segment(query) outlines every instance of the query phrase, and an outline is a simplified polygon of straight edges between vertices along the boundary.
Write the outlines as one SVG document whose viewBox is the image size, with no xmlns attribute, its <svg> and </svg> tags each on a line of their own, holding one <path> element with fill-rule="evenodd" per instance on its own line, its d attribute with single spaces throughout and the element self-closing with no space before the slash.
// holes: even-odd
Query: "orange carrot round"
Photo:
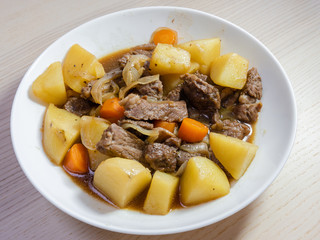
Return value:
<svg viewBox="0 0 320 240">
<path fill-rule="evenodd" d="M 179 129 L 178 133 L 178 137 L 179 137 L 183 140 L 189 142 L 198 142 L 202 140 L 208 133 L 208 127 L 207 127 L 203 124 L 200 122 L 190 118 L 184 118 Z"/>
<path fill-rule="evenodd" d="M 177 124 L 173 122 L 169 122 L 160 120 L 155 120 L 154 122 L 154 126 L 155 128 L 160 127 L 165 129 L 173 133 L 176 125 Z"/>
<path fill-rule="evenodd" d="M 73 145 L 67 153 L 63 164 L 66 169 L 67 170 L 74 173 L 78 173 L 83 174 L 88 172 L 89 157 L 87 149 L 80 143 L 78 143 Z"/>
<path fill-rule="evenodd" d="M 111 98 L 113 99 L 109 99 L 104 102 L 100 110 L 100 115 L 101 117 L 106 119 L 113 123 L 115 123 L 122 118 L 123 118 L 125 109 L 119 104 L 119 98 Z"/>
<path fill-rule="evenodd" d="M 174 45 L 177 44 L 178 36 L 177 32 L 169 28 L 160 28 L 154 32 L 152 38 L 152 39 L 155 44 L 162 43 L 166 44 L 170 44 Z"/>
</svg>

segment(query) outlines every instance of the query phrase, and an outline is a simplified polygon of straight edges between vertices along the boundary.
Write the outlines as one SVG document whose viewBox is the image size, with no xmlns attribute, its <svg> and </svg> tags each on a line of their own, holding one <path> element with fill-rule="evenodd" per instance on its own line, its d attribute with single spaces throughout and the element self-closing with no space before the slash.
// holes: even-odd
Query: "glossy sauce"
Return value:
<svg viewBox="0 0 320 240">
<path fill-rule="evenodd" d="M 64 169 L 74 182 L 90 195 L 114 207 L 119 208 L 119 207 L 112 203 L 109 199 L 96 189 L 93 185 L 93 178 L 94 172 L 90 168 L 88 173 L 84 175 L 77 174 L 69 172 L 65 167 Z M 131 49 L 124 49 L 119 51 L 118 51 L 108 55 L 98 60 L 103 64 L 106 73 L 118 67 L 118 60 L 126 53 L 130 52 Z M 127 209 L 143 212 L 143 205 L 148 191 L 147 187 L 140 195 L 129 204 L 126 208 Z M 187 207 L 180 203 L 178 190 L 177 193 L 173 200 L 172 207 L 171 205 L 171 210 Z M 254 141 L 255 131 L 255 124 L 248 124 L 251 130 L 250 134 L 243 140 L 247 141 L 252 143 Z M 236 182 L 233 178 L 229 178 L 230 187 L 232 187 Z"/>
</svg>

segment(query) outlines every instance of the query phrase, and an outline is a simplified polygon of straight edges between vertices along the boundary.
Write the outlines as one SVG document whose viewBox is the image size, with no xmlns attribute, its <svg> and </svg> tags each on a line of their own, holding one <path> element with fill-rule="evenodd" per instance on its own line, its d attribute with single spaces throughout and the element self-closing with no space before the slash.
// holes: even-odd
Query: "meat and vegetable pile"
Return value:
<svg viewBox="0 0 320 240">
<path fill-rule="evenodd" d="M 48 104 L 43 125 L 43 145 L 46 153 L 56 164 L 61 165 L 72 177 L 89 179 L 87 183 L 121 209 L 126 207 L 143 192 L 147 191 L 141 211 L 151 214 L 167 214 L 172 207 L 173 198 L 178 198 L 182 206 L 194 205 L 224 196 L 230 192 L 230 179 L 239 179 L 244 173 L 256 154 L 258 147 L 250 142 L 255 122 L 261 109 L 262 83 L 256 68 L 248 69 L 249 61 L 236 53 L 220 55 L 220 38 L 196 40 L 180 44 L 177 43 L 177 33 L 171 29 L 161 28 L 154 32 L 150 43 L 117 52 L 100 60 L 77 44 L 73 45 L 66 54 L 64 61 L 51 64 L 33 83 L 32 88 L 34 95 Z"/>
</svg>

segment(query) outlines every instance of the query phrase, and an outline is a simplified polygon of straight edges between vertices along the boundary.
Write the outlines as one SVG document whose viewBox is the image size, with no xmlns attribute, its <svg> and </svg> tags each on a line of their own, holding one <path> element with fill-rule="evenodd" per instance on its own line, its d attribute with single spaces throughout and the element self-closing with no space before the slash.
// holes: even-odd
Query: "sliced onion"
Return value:
<svg viewBox="0 0 320 240">
<path fill-rule="evenodd" d="M 127 129 L 131 128 L 148 137 L 147 141 L 151 143 L 152 143 L 157 139 L 159 135 L 159 131 L 156 129 L 149 130 L 142 127 L 134 124 L 132 123 L 124 123 L 121 127 L 127 130 Z"/>
<path fill-rule="evenodd" d="M 80 120 L 80 134 L 82 143 L 86 148 L 90 150 L 94 150 L 96 149 L 96 145 L 100 140 L 104 130 L 108 128 L 110 124 L 110 122 L 104 119 L 95 117 L 87 116 L 82 116 Z"/>
<path fill-rule="evenodd" d="M 159 80 L 159 74 L 155 75 L 147 76 L 146 77 L 140 78 L 135 81 L 130 83 L 130 84 L 125 87 L 122 87 L 119 92 L 119 98 L 122 99 L 123 99 L 129 90 L 135 87 L 140 84 L 140 85 L 144 85 L 155 81 Z"/>
<path fill-rule="evenodd" d="M 144 63 L 150 58 L 145 55 L 130 55 L 130 56 L 123 70 L 122 75 L 125 82 L 128 87 L 131 83 L 136 81 L 140 78 L 143 73 L 144 69 Z"/>
<path fill-rule="evenodd" d="M 202 142 L 199 143 L 187 144 L 185 144 L 181 145 L 180 148 L 182 150 L 190 153 L 193 154 L 195 153 L 207 156 L 209 156 L 208 145 L 206 143 Z"/>
<path fill-rule="evenodd" d="M 95 102 L 102 105 L 105 100 L 112 98 L 117 97 L 117 93 L 119 92 L 119 87 L 113 80 L 121 76 L 122 71 L 118 68 L 116 69 L 115 69 L 110 72 L 106 73 L 103 77 L 96 81 L 92 87 L 91 92 L 91 94 Z"/>
</svg>

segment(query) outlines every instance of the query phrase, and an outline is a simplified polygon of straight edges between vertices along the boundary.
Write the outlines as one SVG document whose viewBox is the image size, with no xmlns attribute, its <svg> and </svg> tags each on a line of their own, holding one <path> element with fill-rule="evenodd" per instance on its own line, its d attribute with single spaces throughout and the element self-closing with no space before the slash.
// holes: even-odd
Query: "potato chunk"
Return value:
<svg viewBox="0 0 320 240">
<path fill-rule="evenodd" d="M 238 89 L 242 89 L 246 83 L 248 67 L 249 63 L 246 59 L 235 53 L 230 53 L 216 58 L 212 63 L 210 72 L 210 76 L 214 83 L 218 85 Z"/>
<path fill-rule="evenodd" d="M 150 184 L 151 180 L 151 176 L 150 171 L 137 161 L 123 158 L 110 158 L 100 163 L 98 167 L 95 172 L 93 182 L 95 187 L 111 200 L 114 203 L 121 208 L 125 207 L 136 197 Z"/>
<path fill-rule="evenodd" d="M 152 74 L 180 74 L 187 73 L 190 67 L 190 53 L 180 48 L 177 48 L 171 45 L 167 44 L 163 44 L 159 43 L 154 50 L 150 63 L 149 67 Z"/>
<path fill-rule="evenodd" d="M 168 75 L 163 75 L 161 76 L 161 80 L 163 84 L 163 89 L 164 95 L 166 95 L 172 90 L 178 86 L 178 85 L 183 83 L 183 81 L 184 80 L 180 79 L 180 74 L 166 74 Z"/>
<path fill-rule="evenodd" d="M 64 60 L 62 68 L 63 68 L 63 74 L 65 83 L 72 89 L 76 92 L 81 93 L 81 89 L 86 86 L 86 83 L 90 81 L 104 76 L 105 72 L 103 66 L 97 59 L 94 55 L 90 53 L 77 44 L 74 44 L 69 50 Z"/>
<path fill-rule="evenodd" d="M 203 74 L 209 74 L 211 64 L 216 57 L 220 56 L 221 39 L 217 38 L 213 38 L 211 39 L 206 39 L 190 41 L 185 43 L 180 44 L 177 46 L 187 51 L 191 54 L 191 60 L 196 62 L 200 64 L 200 72 Z"/>
<path fill-rule="evenodd" d="M 204 157 L 192 157 L 188 162 L 185 170 L 181 178 L 180 183 L 180 192 L 181 202 L 185 205 L 192 205 L 204 202 L 218 198 L 223 196 L 229 193 L 230 189 L 230 185 L 227 177 L 220 167 L 210 160 Z"/>
<path fill-rule="evenodd" d="M 79 139 L 80 133 L 80 117 L 67 111 L 63 109 L 59 109 L 52 104 L 50 104 L 47 109 L 44 120 L 44 125 L 43 140 L 44 150 L 53 161 L 57 164 L 61 164 L 64 158 L 66 153 L 73 144 Z"/>
<path fill-rule="evenodd" d="M 32 90 L 35 96 L 39 98 L 43 101 L 47 103 L 52 103 L 56 105 L 62 105 L 66 102 L 67 98 L 66 90 L 63 78 L 61 63 L 59 62 L 54 62 L 33 82 L 32 86 Z"/>
<path fill-rule="evenodd" d="M 179 178 L 175 176 L 160 171 L 156 171 L 153 176 L 149 190 L 143 206 L 144 211 L 150 214 L 164 215 L 168 213 L 170 209 L 173 200 L 178 188 Z"/>
<path fill-rule="evenodd" d="M 254 157 L 258 148 L 255 144 L 250 143 L 231 137 L 216 133 L 210 133 L 210 145 L 212 150 L 216 157 L 221 163 L 227 171 L 231 174 L 233 178 L 238 179 L 242 176 L 250 164 Z"/>
</svg>

